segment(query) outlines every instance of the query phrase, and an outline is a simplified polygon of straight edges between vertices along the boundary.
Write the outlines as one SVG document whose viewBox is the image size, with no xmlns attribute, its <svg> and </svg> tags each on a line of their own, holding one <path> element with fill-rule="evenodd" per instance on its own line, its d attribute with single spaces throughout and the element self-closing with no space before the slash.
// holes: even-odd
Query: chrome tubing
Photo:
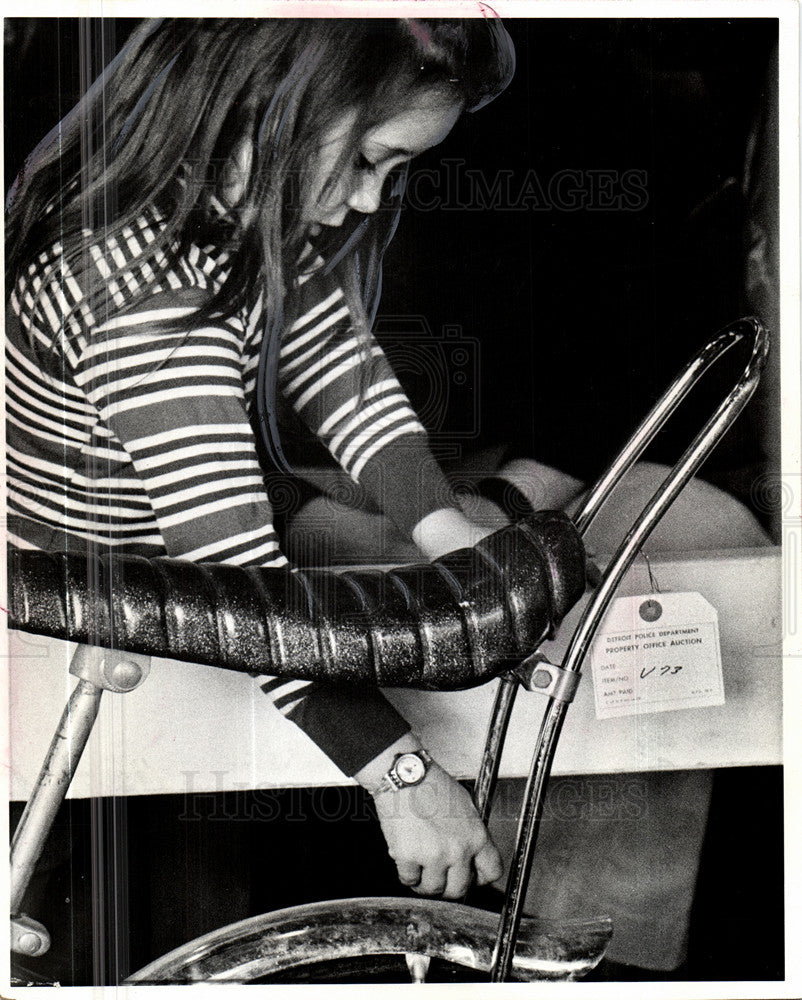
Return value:
<svg viewBox="0 0 802 1000">
<path fill-rule="evenodd" d="M 103 690 L 85 679 L 79 679 L 65 708 L 43 764 L 34 789 L 15 831 L 11 846 L 10 873 L 10 913 L 17 914 L 56 815 L 64 799 L 87 742 L 98 713 Z"/>
<path fill-rule="evenodd" d="M 630 529 L 608 567 L 597 590 L 583 614 L 571 640 L 562 665 L 565 670 L 579 672 L 594 633 L 622 579 L 643 544 L 687 484 L 742 411 L 757 387 L 769 349 L 769 335 L 757 318 L 740 319 L 722 331 L 700 351 L 672 383 L 607 472 L 591 490 L 574 520 L 582 536 L 614 488 L 708 367 L 736 343 L 751 336 L 752 353 L 741 377 L 671 470 Z M 498 932 L 491 972 L 491 982 L 504 982 L 510 977 L 515 944 L 542 814 L 546 787 L 568 703 L 551 699 L 546 709 L 534 751 Z"/>
<path fill-rule="evenodd" d="M 487 822 L 491 811 L 494 792 L 507 731 L 520 682 L 514 671 L 500 676 L 489 723 L 481 766 L 474 785 L 473 794 L 474 805 L 483 822 Z"/>
<path fill-rule="evenodd" d="M 615 590 L 643 544 L 675 500 L 743 410 L 757 387 L 768 354 L 769 340 L 767 332 L 757 319 L 739 320 L 700 353 L 700 357 L 723 342 L 725 337 L 733 331 L 734 338 L 722 344 L 712 357 L 713 361 L 750 332 L 753 336 L 753 351 L 742 376 L 666 477 L 624 539 L 604 575 L 594 599 L 586 609 L 573 635 L 563 664 L 566 670 L 579 670 L 593 634 L 608 606 Z M 594 509 L 591 495 L 576 518 L 577 530 L 583 535 L 593 517 L 612 489 L 603 481 L 590 492 L 604 493 Z M 672 409 L 676 407 L 684 395 L 677 396 L 677 388 L 683 374 L 666 393 L 677 397 Z M 623 471 L 635 461 L 633 457 Z M 695 376 L 698 381 L 703 369 Z M 639 457 L 642 448 L 634 455 Z"/>
<path fill-rule="evenodd" d="M 769 349 L 769 335 L 759 320 L 753 316 L 738 320 L 723 329 L 688 362 L 636 430 L 608 470 L 591 489 L 574 519 L 578 532 L 583 536 L 598 512 L 622 477 L 633 465 L 689 392 L 712 365 L 735 344 L 750 336 L 753 341 L 753 351 L 742 377 L 680 461 L 696 447 L 699 439 L 716 420 L 723 409 L 728 413 L 735 409 L 725 426 L 717 432 L 717 436 L 708 449 L 702 452 L 694 467 L 695 471 L 739 414 L 757 386 Z"/>
<path fill-rule="evenodd" d="M 759 320 L 751 317 L 738 320 L 720 332 L 688 362 L 632 435 L 613 463 L 588 492 L 579 510 L 574 516 L 574 521 L 581 538 L 585 535 L 595 517 L 623 477 L 641 456 L 655 436 L 706 371 L 727 351 L 745 337 L 752 336 L 754 344 L 752 357 L 742 379 L 732 392 L 737 393 L 742 385 L 747 397 L 729 421 L 734 420 L 756 386 L 768 351 L 768 335 Z M 498 772 L 503 742 L 517 693 L 518 681 L 515 672 L 502 676 L 493 707 L 478 777 L 474 786 L 474 803 L 485 820 L 490 810 Z"/>
<path fill-rule="evenodd" d="M 33 956 L 44 953 L 49 947 L 49 937 L 43 927 L 19 912 L 26 891 L 59 809 L 64 800 L 87 743 L 98 714 L 104 690 L 121 693 L 133 690 L 147 677 L 151 666 L 148 658 L 131 654 L 122 655 L 82 645 L 76 648 L 68 671 L 78 679 L 63 713 L 28 802 L 13 836 L 10 860 L 10 903 L 12 918 L 12 950 Z M 31 950 L 29 928 L 40 943 L 36 952 Z M 16 947 L 13 931 L 15 923 L 21 928 L 16 945 L 24 946 L 27 938 L 28 947 Z"/>
</svg>

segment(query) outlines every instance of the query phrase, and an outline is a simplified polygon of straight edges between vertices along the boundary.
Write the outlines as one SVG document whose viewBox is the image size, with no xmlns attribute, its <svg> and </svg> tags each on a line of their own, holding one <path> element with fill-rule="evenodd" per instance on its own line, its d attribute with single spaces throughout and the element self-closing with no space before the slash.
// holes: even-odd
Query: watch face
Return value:
<svg viewBox="0 0 802 1000">
<path fill-rule="evenodd" d="M 417 754 L 411 753 L 400 755 L 395 764 L 395 770 L 399 778 L 406 784 L 411 785 L 419 783 L 426 774 L 426 766 L 421 758 Z"/>
</svg>

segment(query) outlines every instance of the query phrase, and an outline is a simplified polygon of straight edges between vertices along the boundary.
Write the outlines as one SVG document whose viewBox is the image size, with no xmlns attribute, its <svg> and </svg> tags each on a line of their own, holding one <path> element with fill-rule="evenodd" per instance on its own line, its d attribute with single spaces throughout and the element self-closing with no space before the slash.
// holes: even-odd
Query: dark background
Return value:
<svg viewBox="0 0 802 1000">
<path fill-rule="evenodd" d="M 765 95 L 765 68 L 778 31 L 774 20 L 569 20 L 507 21 L 518 55 L 518 71 L 509 89 L 490 106 L 462 120 L 442 146 L 416 161 L 415 168 L 446 172 L 443 161 L 462 161 L 461 180 L 440 210 L 407 209 L 387 256 L 379 326 L 389 353 L 401 357 L 400 374 L 444 455 L 501 442 L 586 479 L 598 473 L 678 368 L 717 328 L 741 314 L 744 204 L 740 186 L 747 136 Z M 253 913 L 312 899 L 399 892 L 375 823 L 353 821 L 371 809 L 359 790 L 308 790 L 305 823 L 243 821 L 242 802 L 207 799 L 203 819 L 181 821 L 186 804 L 175 797 L 70 803 L 62 811 L 53 845 L 29 894 L 26 911 L 45 920 L 55 939 L 52 952 L 19 974 L 69 983 L 111 982 L 200 932 Z M 718 771 L 685 968 L 664 978 L 758 979 L 782 977 L 782 785 L 780 768 Z M 83 89 L 128 36 L 135 22 L 109 19 L 82 27 L 76 20 L 6 19 L 5 162 L 7 188 L 28 152 L 76 101 Z M 751 484 L 766 468 L 765 453 L 776 448 L 748 410 L 703 472 L 751 503 Z M 646 201 L 632 212 L 594 200 L 572 211 L 548 198 L 549 182 L 562 170 L 575 170 L 581 189 L 592 171 L 642 172 Z M 672 430 L 661 434 L 650 457 L 670 461 L 743 360 L 741 355 L 710 376 L 711 392 L 698 392 Z M 531 169 L 548 195 L 538 207 L 507 202 L 481 212 L 464 177 L 470 168 L 491 188 L 499 171 L 509 171 L 509 190 L 516 194 Z M 428 330 L 431 365 L 403 364 L 407 332 Z M 334 797 L 323 811 L 344 813 L 342 822 L 315 823 L 316 797 Z M 275 793 L 283 817 L 293 813 L 288 793 Z"/>
<path fill-rule="evenodd" d="M 774 21 L 537 21 L 510 21 L 519 67 L 509 90 L 478 114 L 466 116 L 429 159 L 461 158 L 491 181 L 500 168 L 514 171 L 513 191 L 532 168 L 544 186 L 563 169 L 645 173 L 648 202 L 636 212 L 606 208 L 597 200 L 575 211 L 546 206 L 541 210 L 407 213 L 388 255 L 383 312 L 421 312 L 435 332 L 452 323 L 480 342 L 481 443 L 512 440 L 521 451 L 585 479 L 600 473 L 673 375 L 718 328 L 742 314 L 742 230 L 744 206 L 740 188 L 747 135 L 762 101 L 766 60 L 777 29 Z M 757 475 L 768 444 L 747 414 L 710 460 L 704 474 L 750 501 L 750 474 Z M 650 457 L 672 462 L 744 358 L 724 362 L 658 441 Z"/>
</svg>

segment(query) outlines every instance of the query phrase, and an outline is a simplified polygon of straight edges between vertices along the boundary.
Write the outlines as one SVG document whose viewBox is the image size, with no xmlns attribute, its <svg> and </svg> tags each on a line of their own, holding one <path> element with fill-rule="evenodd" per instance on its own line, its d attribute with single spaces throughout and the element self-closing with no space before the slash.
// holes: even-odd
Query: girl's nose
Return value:
<svg viewBox="0 0 802 1000">
<path fill-rule="evenodd" d="M 349 196 L 347 203 L 350 209 L 365 214 L 371 214 L 376 212 L 380 206 L 382 181 L 378 175 L 366 174 L 361 177 Z"/>
</svg>

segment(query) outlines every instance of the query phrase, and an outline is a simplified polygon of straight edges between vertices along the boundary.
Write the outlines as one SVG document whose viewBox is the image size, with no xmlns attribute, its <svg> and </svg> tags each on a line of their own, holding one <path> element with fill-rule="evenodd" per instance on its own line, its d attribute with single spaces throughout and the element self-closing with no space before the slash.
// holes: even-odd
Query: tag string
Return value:
<svg viewBox="0 0 802 1000">
<path fill-rule="evenodd" d="M 649 557 L 646 552 L 641 549 L 639 551 L 646 564 L 648 573 L 650 592 L 658 594 L 662 593 L 654 575 Z"/>
</svg>

